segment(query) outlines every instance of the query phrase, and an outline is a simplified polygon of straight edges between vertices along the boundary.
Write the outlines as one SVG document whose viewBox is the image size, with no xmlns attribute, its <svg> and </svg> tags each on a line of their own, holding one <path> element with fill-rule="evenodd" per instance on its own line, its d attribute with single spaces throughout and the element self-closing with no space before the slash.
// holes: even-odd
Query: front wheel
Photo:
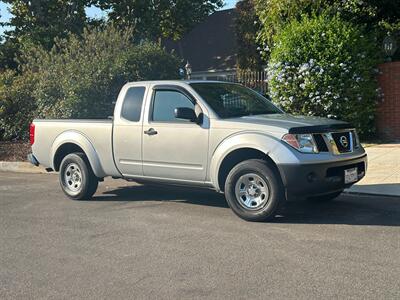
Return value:
<svg viewBox="0 0 400 300">
<path fill-rule="evenodd" d="M 278 209 L 285 200 L 284 188 L 279 174 L 275 168 L 266 161 L 256 159 L 252 159 L 241 162 L 232 169 L 228 175 L 225 185 L 225 196 L 229 205 L 236 215 L 248 221 L 265 221 L 273 219 Z"/>
<path fill-rule="evenodd" d="M 76 200 L 90 199 L 96 191 L 98 186 L 98 179 L 95 175 L 86 156 L 82 153 L 73 153 L 68 155 L 62 160 L 60 168 L 59 177 L 61 187 L 64 193 L 70 198 Z"/>
</svg>

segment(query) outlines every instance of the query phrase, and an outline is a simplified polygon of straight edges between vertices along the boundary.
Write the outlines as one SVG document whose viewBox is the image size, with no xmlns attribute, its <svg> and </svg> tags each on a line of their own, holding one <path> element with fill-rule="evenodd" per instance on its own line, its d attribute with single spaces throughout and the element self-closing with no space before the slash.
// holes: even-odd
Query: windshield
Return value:
<svg viewBox="0 0 400 300">
<path fill-rule="evenodd" d="M 196 91 L 221 118 L 227 118 L 267 114 L 277 114 L 284 113 L 274 105 L 266 98 L 248 88 L 245 87 L 238 84 L 228 83 L 209 83 L 205 82 L 203 83 L 190 83 L 191 87 Z"/>
</svg>

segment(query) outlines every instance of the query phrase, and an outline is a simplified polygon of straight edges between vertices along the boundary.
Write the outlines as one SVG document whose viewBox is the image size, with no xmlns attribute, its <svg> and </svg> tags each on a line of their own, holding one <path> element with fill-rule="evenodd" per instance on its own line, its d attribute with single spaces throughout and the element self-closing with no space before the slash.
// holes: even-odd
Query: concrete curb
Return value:
<svg viewBox="0 0 400 300">
<path fill-rule="evenodd" d="M 32 164 L 28 162 L 19 162 L 21 161 L 14 162 L 4 161 L 0 161 L 0 172 L 8 172 L 29 173 L 34 173 L 39 174 L 48 173 L 45 169 L 45 168 L 39 166 L 37 167 Z"/>
<path fill-rule="evenodd" d="M 352 195 L 371 196 L 369 197 L 376 196 L 386 197 L 393 198 L 400 198 L 400 195 L 395 194 L 391 193 L 386 194 L 375 192 L 362 192 L 358 191 L 344 190 L 343 194 Z"/>
</svg>

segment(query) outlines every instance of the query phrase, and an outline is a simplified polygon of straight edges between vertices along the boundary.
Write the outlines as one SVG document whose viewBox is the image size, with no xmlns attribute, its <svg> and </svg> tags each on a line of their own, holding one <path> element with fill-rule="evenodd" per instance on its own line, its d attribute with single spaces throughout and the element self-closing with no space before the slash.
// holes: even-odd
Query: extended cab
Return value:
<svg viewBox="0 0 400 300">
<path fill-rule="evenodd" d="M 288 198 L 309 197 L 324 200 L 334 199 L 346 188 L 358 181 L 366 174 L 367 156 L 357 137 L 356 130 L 349 123 L 323 118 L 294 116 L 285 113 L 259 94 L 238 84 L 206 81 L 150 81 L 129 83 L 122 88 L 116 103 L 113 118 L 108 120 L 34 120 L 30 129 L 32 152 L 29 158 L 33 164 L 45 166 L 49 170 L 58 171 L 62 189 L 67 196 L 73 199 L 89 199 L 94 194 L 100 181 L 107 176 L 136 181 L 141 183 L 150 182 L 207 187 L 224 193 L 229 205 L 237 215 L 247 220 L 258 221 L 272 218 L 282 203 Z"/>
</svg>

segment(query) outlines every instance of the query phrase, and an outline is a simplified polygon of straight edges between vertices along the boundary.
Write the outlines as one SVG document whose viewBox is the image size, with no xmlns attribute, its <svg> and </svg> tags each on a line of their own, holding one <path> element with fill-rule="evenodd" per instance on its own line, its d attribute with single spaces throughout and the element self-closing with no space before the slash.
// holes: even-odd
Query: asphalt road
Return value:
<svg viewBox="0 0 400 300">
<path fill-rule="evenodd" d="M 55 175 L 39 175 L 0 173 L 0 299 L 26 298 L 77 299 L 87 298 L 182 299 L 194 298 L 281 299 L 341 298 L 400 299 L 400 198 L 390 198 L 343 195 L 335 202 L 320 204 L 291 201 L 273 223 L 248 223 L 236 217 L 227 206 L 223 196 L 207 191 L 188 189 L 145 186 L 110 180 L 102 183 L 93 201 L 71 201 L 62 194 Z"/>
</svg>

